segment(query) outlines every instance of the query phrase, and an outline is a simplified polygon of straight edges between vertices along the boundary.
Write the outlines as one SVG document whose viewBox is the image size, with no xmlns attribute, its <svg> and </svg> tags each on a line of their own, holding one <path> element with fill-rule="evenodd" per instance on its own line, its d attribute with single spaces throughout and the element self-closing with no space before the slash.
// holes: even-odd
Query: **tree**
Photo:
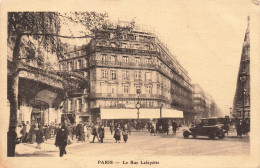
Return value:
<svg viewBox="0 0 260 168">
<path fill-rule="evenodd" d="M 63 57 L 63 46 L 61 40 L 63 38 L 90 38 L 94 37 L 95 30 L 99 28 L 106 23 L 107 13 L 85 12 L 64 13 L 52 12 L 8 12 L 8 44 L 12 51 L 12 56 L 10 64 L 10 74 L 8 78 L 8 99 L 10 103 L 10 119 L 9 126 L 17 126 L 18 93 L 19 75 L 19 65 L 22 59 L 29 60 L 36 60 L 38 63 L 38 65 L 44 64 L 44 60 L 42 56 L 42 51 L 35 47 L 34 44 L 36 43 L 47 52 L 54 53 L 59 58 Z M 70 29 L 70 34 L 61 34 L 61 28 L 64 24 L 64 22 L 73 22 L 80 25 L 84 26 L 85 30 L 78 32 L 73 32 L 73 29 Z M 77 33 L 82 35 L 78 36 L 75 36 Z M 21 49 L 24 52 L 21 56 Z"/>
</svg>

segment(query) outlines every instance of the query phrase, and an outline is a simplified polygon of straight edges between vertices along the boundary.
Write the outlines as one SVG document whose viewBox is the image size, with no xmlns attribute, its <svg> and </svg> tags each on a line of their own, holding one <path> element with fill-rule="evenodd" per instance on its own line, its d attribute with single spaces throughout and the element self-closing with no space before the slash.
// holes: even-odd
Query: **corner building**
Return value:
<svg viewBox="0 0 260 168">
<path fill-rule="evenodd" d="M 126 22 L 120 23 L 114 24 L 109 24 L 106 28 L 96 31 L 95 36 L 87 45 L 80 47 L 75 47 L 73 51 L 66 53 L 65 59 L 60 61 L 60 70 L 77 71 L 89 79 L 89 87 L 82 96 L 68 99 L 67 104 L 67 111 L 75 109 L 82 121 L 87 120 L 96 121 L 97 118 L 106 119 L 107 113 L 110 113 L 108 119 L 138 119 L 136 105 L 139 101 L 140 106 L 140 119 L 156 118 L 155 114 L 153 111 L 157 109 L 157 112 L 162 111 L 164 118 L 176 118 L 188 117 L 191 113 L 193 109 L 192 94 L 192 87 L 191 80 L 186 71 L 179 63 L 176 59 L 168 50 L 165 44 L 162 43 L 155 34 L 139 30 L 130 23 Z M 172 113 L 167 117 L 165 112 Z M 126 118 L 120 117 L 123 112 Z"/>
</svg>

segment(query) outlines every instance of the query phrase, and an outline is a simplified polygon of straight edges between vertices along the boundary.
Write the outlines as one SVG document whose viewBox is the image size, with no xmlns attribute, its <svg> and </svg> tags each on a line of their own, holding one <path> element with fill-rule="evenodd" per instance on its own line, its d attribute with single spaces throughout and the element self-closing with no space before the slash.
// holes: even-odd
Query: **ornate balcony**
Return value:
<svg viewBox="0 0 260 168">
<path fill-rule="evenodd" d="M 89 96 L 92 98 L 118 98 L 122 99 L 120 98 L 138 99 L 138 95 L 136 94 L 123 94 L 107 93 L 91 93 Z M 170 101 L 166 96 L 154 94 L 140 94 L 139 98 L 142 99 L 159 99 L 167 101 Z"/>
</svg>

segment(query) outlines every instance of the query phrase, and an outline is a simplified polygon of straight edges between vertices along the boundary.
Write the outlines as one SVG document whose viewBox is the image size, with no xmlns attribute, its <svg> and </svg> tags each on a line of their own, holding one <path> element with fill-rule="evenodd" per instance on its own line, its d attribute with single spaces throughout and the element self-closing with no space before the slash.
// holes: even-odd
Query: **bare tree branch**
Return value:
<svg viewBox="0 0 260 168">
<path fill-rule="evenodd" d="M 69 36 L 56 34 L 46 33 L 33 33 L 27 32 L 29 33 L 25 32 L 20 34 L 22 35 L 26 35 L 31 36 L 35 35 L 40 36 L 52 36 L 64 38 L 94 38 L 95 36 L 94 35 L 90 35 L 78 36 Z"/>
</svg>

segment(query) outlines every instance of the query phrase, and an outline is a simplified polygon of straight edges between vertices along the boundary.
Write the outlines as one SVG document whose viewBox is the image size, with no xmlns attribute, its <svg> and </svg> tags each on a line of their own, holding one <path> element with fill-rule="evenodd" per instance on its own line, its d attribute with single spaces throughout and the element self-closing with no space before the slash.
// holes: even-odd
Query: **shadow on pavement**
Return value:
<svg viewBox="0 0 260 168">
<path fill-rule="evenodd" d="M 33 153 L 29 153 L 31 154 L 25 153 L 27 154 L 21 154 L 17 153 L 16 152 L 15 157 L 52 157 L 52 155 L 48 154 L 45 152 L 35 152 Z"/>
</svg>

